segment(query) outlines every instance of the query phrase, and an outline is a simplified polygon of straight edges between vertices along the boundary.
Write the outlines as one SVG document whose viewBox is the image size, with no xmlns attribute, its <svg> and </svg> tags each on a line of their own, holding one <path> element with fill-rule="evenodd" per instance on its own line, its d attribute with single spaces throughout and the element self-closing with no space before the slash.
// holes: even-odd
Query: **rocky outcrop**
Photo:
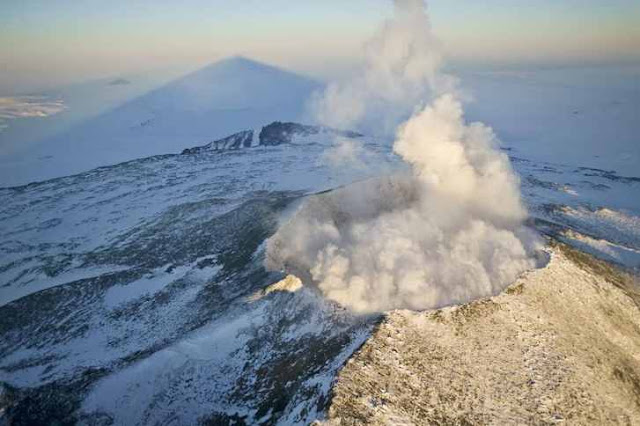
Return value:
<svg viewBox="0 0 640 426">
<path fill-rule="evenodd" d="M 338 130 L 320 126 L 305 125 L 297 123 L 277 121 L 262 127 L 258 136 L 258 144 L 255 146 L 276 146 L 306 141 L 311 143 L 318 140 L 307 140 L 314 137 L 319 140 L 323 139 L 322 136 L 329 136 L 331 140 L 334 137 L 357 138 L 364 136 L 356 132 Z M 227 150 L 233 150 L 253 147 L 254 130 L 245 130 L 221 139 L 213 141 L 205 145 L 184 149 L 181 154 L 185 155 Z"/>
<path fill-rule="evenodd" d="M 334 136 L 340 136 L 350 138 L 356 138 L 364 136 L 352 131 L 344 131 L 332 129 L 320 126 L 312 126 L 289 122 L 281 122 L 277 121 L 263 127 L 259 135 L 260 145 L 265 146 L 274 146 L 283 144 L 292 143 L 294 137 L 307 137 L 323 133 L 327 133 Z"/>
<path fill-rule="evenodd" d="M 224 150 L 230 150 L 251 147 L 254 133 L 253 130 L 245 130 L 221 139 L 213 141 L 205 145 L 186 149 L 182 151 L 182 155 L 191 154 L 197 154 L 205 152 Z"/>
<path fill-rule="evenodd" d="M 344 425 L 431 424 L 594 424 L 640 424 L 640 294 L 633 278 L 590 256 L 558 244 L 552 250 L 550 263 L 545 268 L 527 273 L 500 295 L 460 306 L 425 312 L 395 311 L 387 314 L 372 336 L 343 368 L 335 385 L 327 423 Z"/>
<path fill-rule="evenodd" d="M 321 129 L 317 127 L 288 122 L 285 123 L 277 121 L 263 127 L 259 135 L 260 145 L 265 146 L 274 146 L 289 143 L 291 143 L 294 136 L 303 136 L 317 135 Z"/>
</svg>

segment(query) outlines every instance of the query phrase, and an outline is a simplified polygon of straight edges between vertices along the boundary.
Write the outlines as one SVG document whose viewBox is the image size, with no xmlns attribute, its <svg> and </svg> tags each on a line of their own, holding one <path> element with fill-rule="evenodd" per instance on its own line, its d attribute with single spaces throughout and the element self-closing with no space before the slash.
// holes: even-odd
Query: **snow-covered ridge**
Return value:
<svg viewBox="0 0 640 426">
<path fill-rule="evenodd" d="M 196 154 L 209 151 L 213 151 L 235 149 L 250 147 L 252 145 L 254 134 L 254 130 L 245 130 L 247 131 L 242 131 L 221 139 L 213 141 L 205 145 L 192 148 L 188 148 L 182 151 L 182 155 L 191 154 Z"/>
<path fill-rule="evenodd" d="M 324 151 L 323 132 L 314 133 L 302 126 L 275 125 L 271 134 L 292 142 L 249 149 L 206 150 L 196 155 L 169 154 L 142 158 L 25 186 L 0 189 L 0 388 L 7 391 L 6 401 L 0 404 L 10 422 L 49 423 L 55 420 L 93 424 L 109 418 L 115 424 L 164 423 L 176 418 L 189 425 L 205 420 L 216 425 L 237 417 L 249 422 L 306 424 L 321 415 L 335 372 L 370 333 L 371 319 L 358 318 L 309 291 L 272 291 L 283 275 L 263 270 L 263 241 L 275 232 L 281 212 L 301 197 L 366 178 L 369 171 L 333 170 L 319 161 Z M 259 301 L 250 297 L 260 293 Z"/>
<path fill-rule="evenodd" d="M 366 424 L 576 424 L 589 425 L 612 424 L 638 424 L 640 409 L 638 402 L 640 386 L 640 292 L 632 278 L 589 256 L 561 245 L 555 245 L 548 266 L 526 274 L 500 295 L 463 305 L 425 312 L 397 311 L 390 312 L 363 346 L 347 363 L 337 378 L 325 426 Z"/>
<path fill-rule="evenodd" d="M 305 424 L 323 416 L 336 372 L 368 337 L 373 327 L 372 318 L 359 319 L 303 287 L 276 284 L 285 276 L 263 270 L 264 241 L 277 230 L 282 213 L 302 198 L 381 174 L 398 172 L 398 162 L 385 141 L 352 134 L 371 155 L 361 169 L 329 166 L 321 160 L 336 133 L 283 120 L 261 128 L 248 123 L 239 128 L 254 129 L 227 137 L 218 150 L 202 150 L 196 155 L 167 154 L 138 159 L 25 186 L 0 189 L 0 391 L 5 388 L 7 418 L 24 421 L 138 424 L 181 422 L 292 424 Z M 618 262 L 638 260 L 629 249 L 622 254 L 618 247 L 639 248 L 637 196 L 640 186 L 634 181 L 577 169 L 573 166 L 530 161 L 514 149 L 508 151 L 514 168 L 522 178 L 522 191 L 536 227 L 561 239 L 574 238 L 576 246 L 589 244 L 598 255 L 616 254 Z M 262 130 L 270 144 L 259 145 Z"/>
<path fill-rule="evenodd" d="M 260 146 L 276 146 L 286 144 L 296 143 L 300 144 L 317 142 L 318 143 L 331 144 L 332 140 L 337 137 L 352 138 L 361 138 L 363 135 L 357 132 L 333 129 L 327 127 L 307 125 L 291 122 L 285 122 L 275 121 L 261 128 L 259 132 L 252 130 L 245 130 L 226 137 L 221 139 L 215 140 L 204 145 L 186 149 L 182 151 L 182 154 L 197 154 L 210 151 L 230 150 Z M 259 134 L 256 141 L 254 134 Z"/>
</svg>

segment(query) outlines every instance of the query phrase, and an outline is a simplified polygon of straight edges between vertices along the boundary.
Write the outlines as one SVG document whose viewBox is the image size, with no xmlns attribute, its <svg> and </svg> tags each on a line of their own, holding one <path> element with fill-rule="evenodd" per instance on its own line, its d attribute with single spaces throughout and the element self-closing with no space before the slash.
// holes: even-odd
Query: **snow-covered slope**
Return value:
<svg viewBox="0 0 640 426">
<path fill-rule="evenodd" d="M 305 424 L 324 415 L 334 375 L 353 352 L 367 339 L 377 318 L 358 317 L 322 299 L 311 289 L 276 283 L 284 277 L 263 268 L 264 240 L 275 231 L 280 220 L 304 197 L 402 167 L 385 142 L 361 135 L 287 122 L 276 122 L 178 154 L 149 157 L 40 183 L 0 190 L 0 370 L 6 418 L 18 422 L 79 421 L 90 424 L 198 423 L 231 424 L 238 422 L 269 424 Z M 639 265 L 640 236 L 637 232 L 638 210 L 632 196 L 640 191 L 638 178 L 619 176 L 613 172 L 531 161 L 509 152 L 512 163 L 521 176 L 524 195 L 533 216 L 530 223 L 538 229 L 627 266 Z M 359 143 L 363 152 L 361 167 L 334 167 L 325 159 L 337 136 Z"/>
<path fill-rule="evenodd" d="M 107 112 L 164 84 L 184 74 L 177 70 L 133 75 L 118 79 L 107 78 L 88 81 L 32 94 L 17 93 L 5 98 L 35 101 L 56 102 L 64 108 L 54 115 L 22 116 L 4 121 L 5 129 L 0 132 L 0 169 L 14 161 L 34 159 L 43 163 L 47 161 L 46 155 L 41 155 L 37 152 L 44 147 L 39 142 L 50 140 L 56 135 L 66 132 L 84 122 Z"/>
<path fill-rule="evenodd" d="M 96 167 L 153 155 L 171 153 L 245 129 L 262 125 L 274 120 L 298 120 L 311 93 L 319 87 L 318 83 L 296 74 L 240 57 L 235 57 L 218 62 L 169 83 L 54 137 L 46 139 L 22 155 L 4 159 L 0 176 L 0 186 L 12 186 L 76 173 Z"/>
<path fill-rule="evenodd" d="M 322 415 L 333 375 L 349 355 L 363 342 L 372 326 L 372 318 L 359 318 L 323 300 L 310 290 L 282 291 L 282 286 L 266 289 L 284 276 L 266 272 L 262 265 L 264 240 L 276 230 L 281 215 L 305 195 L 339 186 L 368 176 L 346 170 L 334 172 L 321 160 L 330 138 L 321 132 L 313 134 L 285 132 L 288 143 L 186 155 L 174 154 L 145 158 L 36 184 L 0 190 L 0 380 L 5 401 L 1 406 L 10 422 L 49 423 L 54 420 L 99 423 L 111 419 L 115 424 L 194 423 L 226 424 L 240 418 L 247 422 L 304 424 Z M 307 129 L 277 122 L 270 129 Z M 372 150 L 380 149 L 373 140 L 362 140 Z"/>
<path fill-rule="evenodd" d="M 335 387 L 327 425 L 450 424 L 523 424 L 638 425 L 640 421 L 640 292 L 630 277 L 584 254 L 557 244 L 551 251 L 551 261 L 545 268 L 527 273 L 500 295 L 461 306 L 426 312 L 395 311 L 388 313 L 373 335 L 340 373 Z"/>
<path fill-rule="evenodd" d="M 617 68 L 607 67 L 501 71 L 489 72 L 464 72 L 459 75 L 475 100 L 465 107 L 469 118 L 490 124 L 505 143 L 520 150 L 523 155 L 532 160 L 541 161 L 563 162 L 571 165 L 617 171 L 621 175 L 640 176 L 640 144 L 638 138 L 640 131 L 640 69 L 637 65 Z"/>
</svg>

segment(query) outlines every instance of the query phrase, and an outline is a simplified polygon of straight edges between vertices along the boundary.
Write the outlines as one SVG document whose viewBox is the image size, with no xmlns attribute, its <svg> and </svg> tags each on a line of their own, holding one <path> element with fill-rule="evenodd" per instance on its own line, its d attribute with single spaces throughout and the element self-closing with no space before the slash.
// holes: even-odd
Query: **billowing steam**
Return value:
<svg viewBox="0 0 640 426">
<path fill-rule="evenodd" d="M 505 155 L 497 149 L 497 140 L 491 129 L 480 123 L 465 124 L 461 103 L 457 99 L 452 80 L 439 74 L 440 56 L 437 52 L 437 43 L 431 34 L 424 3 L 420 0 L 396 0 L 396 13 L 369 45 L 364 78 L 329 86 L 324 95 L 313 100 L 320 121 L 333 127 L 366 126 L 367 119 L 390 124 L 414 110 L 413 117 L 397 128 L 394 150 L 411 168 L 411 173 L 366 181 L 309 199 L 268 242 L 266 266 L 271 269 L 287 270 L 301 277 L 305 283 L 316 285 L 326 297 L 359 312 L 373 312 L 399 308 L 424 309 L 458 303 L 494 294 L 515 280 L 518 274 L 535 266 L 536 237 L 523 227 L 526 212 L 520 200 L 519 183 Z"/>
<path fill-rule="evenodd" d="M 392 19 L 387 20 L 370 41 L 366 44 L 364 62 L 358 72 L 345 81 L 330 83 L 325 91 L 315 96 L 311 101 L 311 113 L 320 123 L 333 128 L 342 128 L 361 129 L 377 133 L 394 133 L 398 125 L 414 112 L 416 108 L 422 105 L 435 95 L 454 92 L 456 81 L 453 77 L 440 72 L 442 57 L 438 40 L 433 36 L 423 0 L 395 0 L 395 13 Z"/>
</svg>

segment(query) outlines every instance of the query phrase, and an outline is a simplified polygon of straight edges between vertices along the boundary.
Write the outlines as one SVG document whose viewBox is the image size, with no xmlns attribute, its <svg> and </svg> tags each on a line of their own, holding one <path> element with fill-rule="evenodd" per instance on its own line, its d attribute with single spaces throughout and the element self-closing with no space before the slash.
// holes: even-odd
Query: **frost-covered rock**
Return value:
<svg viewBox="0 0 640 426">
<path fill-rule="evenodd" d="M 391 311 L 367 342 L 344 367 L 333 390 L 333 398 L 329 411 L 330 424 L 350 425 L 363 424 L 554 424 L 564 422 L 571 424 L 640 424 L 640 292 L 630 276 L 590 256 L 564 246 L 556 246 L 547 267 L 527 273 L 500 295 L 460 306 L 425 312 Z"/>
<path fill-rule="evenodd" d="M 259 135 L 260 145 L 265 146 L 272 146 L 291 143 L 300 139 L 305 139 L 314 136 L 323 135 L 333 137 L 357 138 L 364 136 L 356 132 L 331 129 L 331 128 L 320 126 L 312 126 L 289 122 L 281 122 L 277 121 L 263 127 Z"/>
<path fill-rule="evenodd" d="M 251 147 L 254 134 L 253 130 L 246 130 L 234 134 L 225 138 L 213 141 L 205 145 L 192 148 L 188 148 L 182 151 L 182 155 L 191 154 L 196 154 L 211 151 L 237 149 Z"/>
</svg>

